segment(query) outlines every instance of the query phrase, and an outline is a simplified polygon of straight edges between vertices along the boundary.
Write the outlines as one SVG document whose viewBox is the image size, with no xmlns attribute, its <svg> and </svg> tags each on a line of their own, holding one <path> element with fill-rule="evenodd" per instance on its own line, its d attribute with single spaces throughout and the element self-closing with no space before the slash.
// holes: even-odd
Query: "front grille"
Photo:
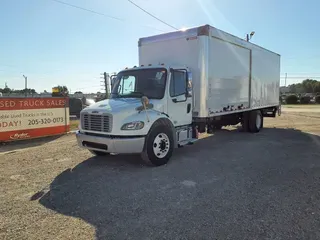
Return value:
<svg viewBox="0 0 320 240">
<path fill-rule="evenodd" d="M 112 130 L 112 116 L 110 115 L 91 114 L 85 113 L 82 116 L 82 128 L 83 130 L 87 130 L 99 132 L 111 132 Z"/>
</svg>

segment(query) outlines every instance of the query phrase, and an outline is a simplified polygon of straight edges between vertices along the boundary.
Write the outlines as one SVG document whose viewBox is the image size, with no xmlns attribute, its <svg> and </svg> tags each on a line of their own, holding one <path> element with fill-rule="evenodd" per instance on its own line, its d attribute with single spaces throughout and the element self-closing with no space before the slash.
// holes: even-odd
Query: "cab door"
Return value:
<svg viewBox="0 0 320 240">
<path fill-rule="evenodd" d="M 167 107 L 168 105 L 168 114 L 171 120 L 175 127 L 178 126 L 189 125 L 192 121 L 192 105 L 191 82 L 191 76 L 190 78 L 191 73 L 188 72 L 187 69 L 171 69 L 170 74 L 169 93 L 168 102 Z"/>
</svg>

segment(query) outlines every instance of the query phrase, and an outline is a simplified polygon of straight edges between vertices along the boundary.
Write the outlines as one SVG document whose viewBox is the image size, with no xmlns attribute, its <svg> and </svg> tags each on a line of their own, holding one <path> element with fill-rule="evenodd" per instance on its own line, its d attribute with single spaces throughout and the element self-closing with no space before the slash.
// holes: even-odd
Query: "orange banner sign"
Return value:
<svg viewBox="0 0 320 240">
<path fill-rule="evenodd" d="M 0 98 L 0 141 L 11 141 L 52 135 L 61 134 L 69 131 L 69 103 L 68 98 Z"/>
</svg>

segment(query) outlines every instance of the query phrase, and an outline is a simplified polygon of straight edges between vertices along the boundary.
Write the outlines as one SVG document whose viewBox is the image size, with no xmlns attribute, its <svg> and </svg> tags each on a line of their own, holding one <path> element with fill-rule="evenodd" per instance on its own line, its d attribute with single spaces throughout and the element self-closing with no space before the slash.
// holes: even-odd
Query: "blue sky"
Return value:
<svg viewBox="0 0 320 240">
<path fill-rule="evenodd" d="M 86 92 L 94 92 L 100 90 L 100 73 L 118 71 L 127 66 L 132 66 L 138 64 L 138 51 L 137 42 L 139 38 L 173 30 L 141 11 L 126 0 L 61 0 L 69 3 L 122 19 L 121 21 L 66 6 L 50 0 L 0 0 L 0 87 L 4 87 L 5 81 L 10 88 L 20 89 L 24 88 L 23 74 L 28 76 L 28 87 L 34 88 L 38 91 L 51 90 L 52 86 L 59 84 L 67 85 L 73 92 L 79 90 Z M 320 13 L 320 1 L 314 0 L 240 0 L 164 0 L 160 1 L 152 0 L 134 0 L 134 2 L 163 20 L 178 28 L 189 27 L 208 24 L 243 38 L 247 32 L 256 31 L 252 42 L 281 54 L 281 76 L 288 72 L 287 84 L 300 81 L 305 77 L 320 77 Z"/>
</svg>

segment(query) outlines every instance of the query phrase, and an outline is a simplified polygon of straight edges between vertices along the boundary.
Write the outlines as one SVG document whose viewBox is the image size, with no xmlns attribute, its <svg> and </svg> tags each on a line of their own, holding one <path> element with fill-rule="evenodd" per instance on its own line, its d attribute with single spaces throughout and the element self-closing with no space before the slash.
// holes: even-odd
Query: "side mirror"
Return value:
<svg viewBox="0 0 320 240">
<path fill-rule="evenodd" d="M 192 97 L 192 72 L 189 72 L 188 70 L 187 75 L 187 81 L 186 79 L 187 83 L 186 96 L 187 97 Z"/>
<path fill-rule="evenodd" d="M 111 89 L 112 91 L 115 82 L 117 78 L 117 75 L 112 75 L 110 77 L 110 81 Z"/>
</svg>

